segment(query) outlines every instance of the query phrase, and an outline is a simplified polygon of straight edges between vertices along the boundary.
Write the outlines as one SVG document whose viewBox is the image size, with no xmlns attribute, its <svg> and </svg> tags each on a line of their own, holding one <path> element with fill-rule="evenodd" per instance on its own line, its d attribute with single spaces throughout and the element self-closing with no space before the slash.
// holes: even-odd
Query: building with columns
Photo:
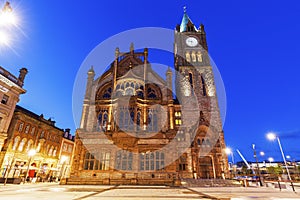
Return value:
<svg viewBox="0 0 300 200">
<path fill-rule="evenodd" d="M 14 112 L 16 104 L 19 100 L 20 95 L 25 93 L 26 91 L 23 87 L 24 83 L 24 80 L 27 73 L 28 72 L 26 68 L 24 68 L 20 69 L 20 73 L 18 78 L 0 66 L 0 100 L 1 98 L 0 107 L 0 152 L 4 144 L 7 139 L 7 132 Z"/>
<path fill-rule="evenodd" d="M 76 132 L 75 151 L 70 178 L 66 179 L 65 184 L 158 184 L 179 185 L 182 178 L 224 178 L 228 176 L 228 164 L 227 157 L 224 151 L 225 145 L 213 73 L 208 54 L 208 48 L 203 24 L 197 29 L 185 12 L 181 24 L 176 26 L 174 38 L 174 67 L 175 73 L 169 68 L 165 73 L 165 79 L 155 72 L 151 66 L 147 48 L 142 51 L 136 51 L 132 43 L 129 52 L 121 52 L 117 47 L 115 51 L 115 59 L 106 72 L 99 77 L 95 77 L 93 67 L 88 72 L 88 76 L 80 126 Z M 172 89 L 175 81 L 175 91 Z"/>
</svg>

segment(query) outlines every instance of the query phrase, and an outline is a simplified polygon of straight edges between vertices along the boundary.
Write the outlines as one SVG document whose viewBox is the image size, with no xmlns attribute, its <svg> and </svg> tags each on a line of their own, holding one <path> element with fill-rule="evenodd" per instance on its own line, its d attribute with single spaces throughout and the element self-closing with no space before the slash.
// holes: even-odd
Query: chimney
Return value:
<svg viewBox="0 0 300 200">
<path fill-rule="evenodd" d="M 20 69 L 19 73 L 20 71 L 20 73 L 18 78 L 22 87 L 24 85 L 24 81 L 25 77 L 28 72 L 29 71 L 25 68 L 21 68 L 23 69 Z"/>
</svg>

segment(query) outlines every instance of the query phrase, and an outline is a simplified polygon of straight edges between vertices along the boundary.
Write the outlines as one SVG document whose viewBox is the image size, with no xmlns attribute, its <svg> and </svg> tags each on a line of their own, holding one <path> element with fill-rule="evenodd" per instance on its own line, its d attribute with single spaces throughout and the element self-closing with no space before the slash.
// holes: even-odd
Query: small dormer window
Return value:
<svg viewBox="0 0 300 200">
<path fill-rule="evenodd" d="M 2 104 L 7 104 L 9 99 L 9 96 L 8 96 L 4 94 L 1 101 Z"/>
</svg>

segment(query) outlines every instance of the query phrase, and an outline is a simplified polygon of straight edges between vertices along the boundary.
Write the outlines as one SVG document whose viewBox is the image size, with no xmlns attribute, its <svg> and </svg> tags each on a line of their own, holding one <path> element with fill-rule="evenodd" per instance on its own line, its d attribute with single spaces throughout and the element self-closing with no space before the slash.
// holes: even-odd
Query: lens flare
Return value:
<svg viewBox="0 0 300 200">
<path fill-rule="evenodd" d="M 0 30 L 0 45 L 3 46 L 4 45 L 5 46 L 9 46 L 10 44 L 10 38 L 8 34 L 6 34 L 8 33 L 2 30 Z"/>
</svg>

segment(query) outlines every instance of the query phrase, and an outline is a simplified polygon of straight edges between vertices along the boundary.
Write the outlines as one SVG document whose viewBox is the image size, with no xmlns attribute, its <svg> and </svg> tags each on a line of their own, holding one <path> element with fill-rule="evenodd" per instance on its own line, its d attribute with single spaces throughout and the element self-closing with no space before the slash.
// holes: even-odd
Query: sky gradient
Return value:
<svg viewBox="0 0 300 200">
<path fill-rule="evenodd" d="M 221 74 L 225 85 L 227 100 L 227 115 L 224 127 L 226 144 L 233 149 L 239 149 L 247 160 L 253 160 L 252 144 L 256 144 L 257 151 L 264 151 L 266 156 L 258 158 L 262 160 L 272 156 L 275 160 L 282 160 L 277 143 L 267 141 L 265 135 L 268 131 L 278 132 L 285 153 L 293 159 L 300 160 L 300 105 L 300 84 L 299 80 L 300 66 L 300 38 L 300 2 L 294 0 L 287 3 L 280 1 L 158 1 L 103 1 L 91 0 L 87 1 L 55 0 L 50 1 L 20 0 L 11 0 L 12 8 L 18 13 L 20 21 L 20 28 L 11 28 L 11 34 L 14 39 L 10 48 L 0 47 L 0 65 L 17 76 L 20 68 L 25 67 L 29 70 L 24 87 L 28 92 L 21 96 L 20 105 L 38 114 L 44 113 L 45 118 L 51 117 L 59 128 L 71 128 L 72 133 L 76 132 L 72 114 L 72 93 L 75 77 L 78 70 L 85 58 L 99 43 L 116 34 L 130 29 L 144 27 L 159 27 L 174 29 L 176 25 L 180 23 L 183 15 L 183 6 L 187 5 L 187 13 L 197 27 L 203 22 L 206 31 L 209 51 Z M 173 57 L 169 56 L 152 58 L 150 53 L 149 58 L 150 62 L 166 62 L 162 64 L 173 66 Z M 241 160 L 235 151 L 235 160 Z"/>
</svg>

